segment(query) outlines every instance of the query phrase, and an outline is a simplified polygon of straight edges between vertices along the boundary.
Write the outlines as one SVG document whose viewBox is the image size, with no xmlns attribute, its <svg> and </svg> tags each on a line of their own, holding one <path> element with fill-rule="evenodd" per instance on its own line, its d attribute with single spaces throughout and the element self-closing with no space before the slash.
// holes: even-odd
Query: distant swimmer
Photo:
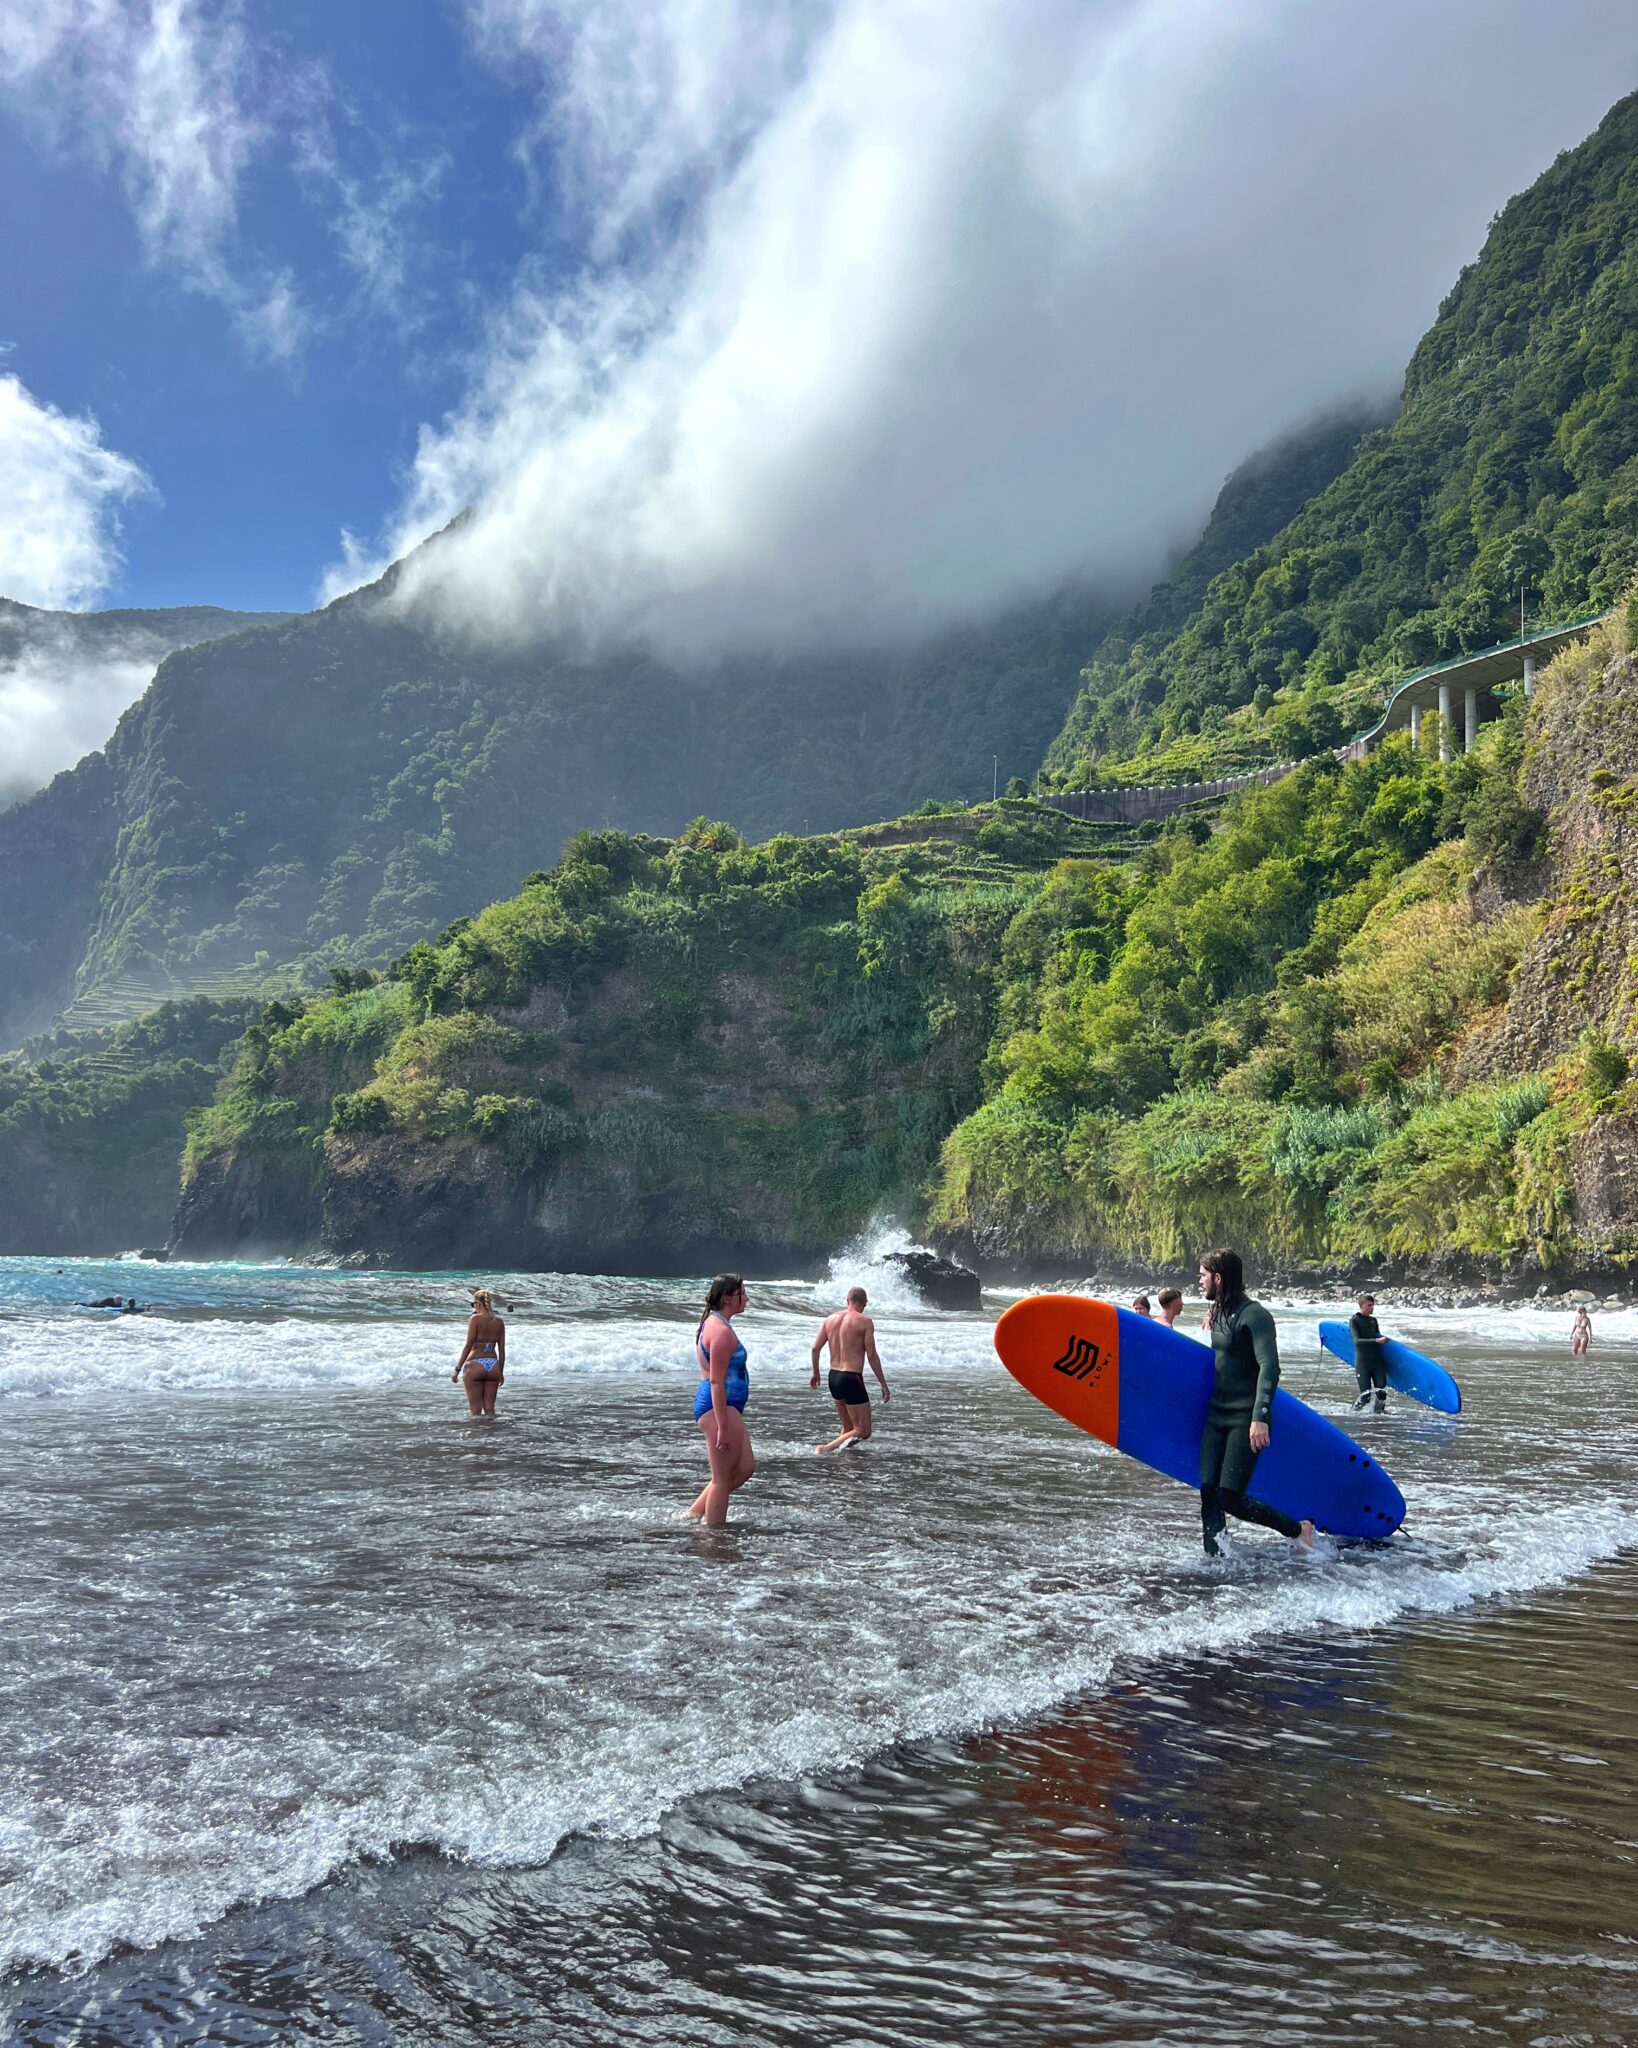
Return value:
<svg viewBox="0 0 1638 2048">
<path fill-rule="evenodd" d="M 141 1306 L 136 1298 L 127 1298 L 124 1302 L 121 1310 L 122 1314 L 134 1314 L 143 1312 Z"/>
<path fill-rule="evenodd" d="M 1200 1480 L 1203 1541 L 1206 1554 L 1217 1557 L 1226 1515 L 1265 1526 L 1306 1547 L 1313 1544 L 1313 1523 L 1288 1517 L 1251 1496 L 1249 1490 L 1258 1456 L 1269 1445 L 1271 1409 L 1280 1374 L 1274 1320 L 1265 1307 L 1246 1295 L 1242 1261 L 1232 1249 L 1207 1253 L 1200 1262 L 1199 1285 L 1206 1300 L 1214 1364 L 1214 1382 L 1201 1441 Z"/>
<path fill-rule="evenodd" d="M 727 1522 L 729 1498 L 755 1474 L 755 1459 L 744 1415 L 749 1386 L 746 1348 L 732 1327 L 732 1318 L 746 1307 L 747 1295 L 742 1276 L 721 1273 L 711 1282 L 693 1346 L 700 1374 L 692 1412 L 704 1438 L 712 1477 L 687 1511 L 714 1528 Z"/>
<path fill-rule="evenodd" d="M 1370 1405 L 1374 1396 L 1376 1414 L 1385 1412 L 1387 1405 L 1387 1386 L 1382 1334 L 1375 1315 L 1375 1297 L 1368 1293 L 1357 1295 L 1357 1312 L 1349 1318 L 1348 1329 L 1353 1340 L 1358 1397 L 1353 1404 L 1353 1412 L 1360 1412 Z"/>
<path fill-rule="evenodd" d="M 890 1392 L 876 1348 L 873 1320 L 864 1313 L 869 1298 L 863 1288 L 856 1286 L 848 1291 L 846 1307 L 824 1320 L 811 1348 L 812 1375 L 809 1386 L 818 1387 L 820 1350 L 828 1346 L 831 1361 L 827 1386 L 842 1426 L 838 1436 L 816 1447 L 819 1454 L 864 1442 L 872 1435 L 872 1409 L 862 1367 L 868 1362 L 880 1385 L 884 1404 L 890 1400 Z"/>
<path fill-rule="evenodd" d="M 1133 1311 L 1142 1316 L 1152 1319 L 1153 1312 L 1149 1296 L 1145 1293 L 1140 1293 L 1133 1298 L 1131 1306 Z"/>
<path fill-rule="evenodd" d="M 472 1293 L 472 1313 L 468 1323 L 465 1341 L 451 1381 L 464 1379 L 470 1416 L 494 1418 L 498 1392 L 505 1379 L 506 1331 L 504 1320 L 495 1313 L 491 1290 L 479 1288 Z"/>
<path fill-rule="evenodd" d="M 1183 1307 L 1183 1297 L 1179 1290 L 1171 1287 L 1159 1291 L 1158 1304 L 1161 1319 L 1167 1328 L 1174 1328 L 1181 1314 Z"/>
<path fill-rule="evenodd" d="M 1592 1326 L 1588 1308 L 1584 1304 L 1579 1306 L 1572 1326 L 1571 1341 L 1571 1356 L 1576 1357 L 1585 1356 L 1591 1342 Z"/>
</svg>

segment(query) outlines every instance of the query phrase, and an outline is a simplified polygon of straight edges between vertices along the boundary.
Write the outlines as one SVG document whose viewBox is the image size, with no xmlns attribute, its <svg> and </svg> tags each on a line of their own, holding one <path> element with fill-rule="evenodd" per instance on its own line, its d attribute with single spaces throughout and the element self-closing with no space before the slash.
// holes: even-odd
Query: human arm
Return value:
<svg viewBox="0 0 1638 2048">
<path fill-rule="evenodd" d="M 1253 1352 L 1258 1368 L 1258 1374 L 1249 1439 L 1253 1452 L 1266 1448 L 1270 1440 L 1270 1423 L 1272 1404 L 1279 1380 L 1279 1364 L 1275 1326 L 1272 1318 L 1260 1303 L 1249 1303 L 1245 1309 L 1243 1326 L 1251 1340 Z"/>
<path fill-rule="evenodd" d="M 817 1388 L 820 1380 L 820 1353 L 827 1341 L 830 1326 L 828 1320 L 820 1325 L 811 1348 L 811 1370 L 810 1387 Z"/>
<path fill-rule="evenodd" d="M 479 1318 L 475 1312 L 468 1322 L 465 1340 L 452 1376 L 452 1382 L 459 1379 L 466 1363 L 474 1348 Z"/>
<path fill-rule="evenodd" d="M 875 1341 L 873 1319 L 866 1318 L 865 1346 L 866 1356 L 880 1384 L 884 1404 L 890 1400 L 890 1390 L 878 1354 Z"/>
<path fill-rule="evenodd" d="M 497 1362 L 500 1373 L 504 1375 L 506 1360 L 506 1326 L 504 1320 L 497 1318 L 498 1330 L 496 1341 Z"/>
</svg>

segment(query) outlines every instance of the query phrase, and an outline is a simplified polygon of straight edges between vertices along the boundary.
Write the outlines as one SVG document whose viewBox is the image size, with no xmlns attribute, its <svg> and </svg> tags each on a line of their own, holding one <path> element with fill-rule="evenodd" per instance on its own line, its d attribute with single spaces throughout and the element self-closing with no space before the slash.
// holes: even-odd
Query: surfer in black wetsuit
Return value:
<svg viewBox="0 0 1638 2048">
<path fill-rule="evenodd" d="M 1357 1312 L 1349 1318 L 1348 1328 L 1353 1341 L 1356 1376 L 1359 1392 L 1353 1405 L 1355 1413 L 1364 1410 L 1375 1398 L 1375 1412 L 1380 1414 L 1386 1411 L 1386 1372 L 1380 1328 L 1374 1314 L 1375 1297 L 1365 1292 L 1357 1297 Z"/>
<path fill-rule="evenodd" d="M 1270 1441 L 1270 1415 L 1280 1373 L 1275 1326 L 1266 1308 L 1246 1295 L 1241 1258 L 1230 1249 L 1207 1253 L 1200 1263 L 1199 1285 L 1207 1304 L 1215 1377 L 1201 1442 L 1200 1479 L 1203 1542 L 1207 1555 L 1219 1556 L 1218 1540 L 1228 1515 L 1271 1528 L 1306 1547 L 1313 1544 L 1313 1523 L 1294 1520 L 1248 1494 L 1257 1457 Z"/>
</svg>

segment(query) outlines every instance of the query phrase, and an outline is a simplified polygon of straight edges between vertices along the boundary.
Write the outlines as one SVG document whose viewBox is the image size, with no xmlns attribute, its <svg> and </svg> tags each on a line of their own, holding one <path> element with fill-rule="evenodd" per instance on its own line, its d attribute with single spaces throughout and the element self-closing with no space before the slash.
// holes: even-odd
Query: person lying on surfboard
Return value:
<svg viewBox="0 0 1638 2048">
<path fill-rule="evenodd" d="M 1242 1261 L 1236 1252 L 1224 1249 L 1207 1253 L 1200 1262 L 1199 1285 L 1208 1305 L 1208 1319 L 1214 1358 L 1214 1382 L 1201 1441 L 1200 1480 L 1203 1543 L 1207 1556 L 1221 1555 L 1218 1540 L 1228 1515 L 1270 1528 L 1306 1547 L 1313 1546 L 1313 1521 L 1297 1521 L 1251 1496 L 1250 1489 L 1257 1458 L 1270 1441 L 1270 1415 L 1280 1373 L 1275 1325 L 1266 1307 L 1246 1295 Z"/>
</svg>

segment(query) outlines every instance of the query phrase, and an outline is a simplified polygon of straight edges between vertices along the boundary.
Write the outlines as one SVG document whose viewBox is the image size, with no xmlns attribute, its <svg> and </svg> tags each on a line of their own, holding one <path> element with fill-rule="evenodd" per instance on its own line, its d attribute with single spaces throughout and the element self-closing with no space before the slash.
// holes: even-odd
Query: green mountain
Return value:
<svg viewBox="0 0 1638 2048">
<path fill-rule="evenodd" d="M 1105 640 L 1045 764 L 1045 784 L 1073 788 L 1099 779 L 1188 780 L 1316 751 L 1364 725 L 1396 673 L 1504 639 L 1528 622 L 1578 618 L 1616 601 L 1638 561 L 1638 98 L 1634 94 L 1497 216 L 1479 259 L 1464 271 L 1409 365 L 1398 418 L 1366 439 L 1350 464 L 1274 536 L 1216 574 L 1187 617 L 1142 613 Z"/>
<path fill-rule="evenodd" d="M 326 1001 L 272 1005 L 209 1109 L 193 1115 L 176 1237 L 183 1253 L 372 1252 L 399 1264 L 693 1271 L 726 1261 L 767 1271 L 814 1263 L 885 1207 L 910 1215 L 991 1266 L 1082 1271 L 1111 1257 L 1172 1268 L 1224 1238 L 1267 1259 L 1604 1272 L 1638 1259 L 1638 1035 L 1629 998 L 1638 948 L 1638 662 L 1626 655 L 1624 614 L 1561 656 L 1469 755 L 1441 764 L 1431 730 L 1418 750 L 1401 734 L 1356 766 L 1323 759 L 1221 811 L 1135 832 L 1080 825 L 1024 802 L 929 816 L 853 836 L 744 845 L 729 827 L 701 823 L 677 841 L 587 832 L 519 894 Z"/>
<path fill-rule="evenodd" d="M 0 1045 L 16 1044 L 66 1012 L 70 1024 L 108 1023 L 180 994 L 267 992 L 339 962 L 386 959 L 552 862 L 571 833 L 585 824 L 674 831 L 702 810 L 727 811 L 751 834 L 836 826 L 894 814 L 935 792 L 974 796 L 1035 767 L 1104 623 L 1104 607 L 1083 592 L 1066 592 L 979 627 L 950 631 L 908 650 L 737 659 L 685 674 L 639 652 L 587 662 L 553 651 L 472 645 L 390 614 L 378 586 L 310 616 L 173 654 L 100 752 L 0 817 Z"/>
<path fill-rule="evenodd" d="M 1418 351 L 1391 426 L 1342 417 L 1292 439 L 1231 478 L 1200 546 L 1096 654 L 1066 715 L 1066 652 L 1097 640 L 1095 606 L 1069 599 L 900 656 L 741 661 L 686 680 L 653 663 L 474 653 L 383 615 L 368 594 L 291 626 L 171 657 L 106 752 L 0 822 L 0 861 L 26 853 L 27 888 L 0 906 L 11 1013 L 173 981 L 337 971 L 332 997 L 282 996 L 250 1031 L 210 1107 L 193 1113 L 178 1231 L 187 1250 L 377 1250 L 412 1263 L 679 1264 L 816 1257 L 886 1203 L 995 1259 L 1076 1269 L 1107 1255 L 1171 1261 L 1225 1235 L 1268 1257 L 1598 1267 L 1638 1258 L 1637 978 L 1638 612 L 1623 603 L 1638 556 L 1637 100 L 1504 211 Z M 1519 579 L 1532 619 L 1611 605 L 1612 613 L 1453 762 L 1402 734 L 1348 769 L 1326 754 L 1401 665 L 1504 636 Z M 1282 783 L 1139 832 L 1083 827 L 1025 804 L 940 808 L 892 827 L 746 846 L 732 828 L 680 821 L 721 810 L 750 832 L 891 813 L 927 793 L 981 790 L 1056 730 L 1044 780 L 1195 775 L 1272 755 L 1316 757 Z"/>
</svg>

